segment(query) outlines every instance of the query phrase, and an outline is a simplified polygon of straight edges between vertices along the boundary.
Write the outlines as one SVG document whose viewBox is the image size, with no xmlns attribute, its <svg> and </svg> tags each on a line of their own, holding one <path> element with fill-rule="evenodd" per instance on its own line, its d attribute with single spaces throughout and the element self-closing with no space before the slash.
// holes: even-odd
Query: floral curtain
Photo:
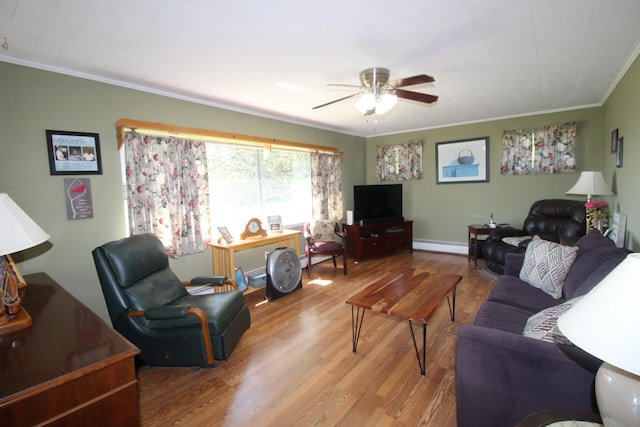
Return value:
<svg viewBox="0 0 640 427">
<path fill-rule="evenodd" d="M 343 215 L 341 167 L 341 155 L 337 153 L 333 154 L 315 152 L 310 154 L 311 164 L 312 206 L 313 221 L 326 219 L 337 220 L 341 220 Z"/>
<path fill-rule="evenodd" d="M 507 130 L 503 131 L 503 149 L 501 169 L 501 175 L 549 174 L 575 172 L 575 138 L 577 134 L 577 122 L 571 122 L 567 123 L 547 125 L 542 128 L 529 130 L 523 129 Z"/>
<path fill-rule="evenodd" d="M 421 179 L 422 175 L 422 163 L 423 141 L 411 141 L 406 144 L 402 144 L 382 146 L 377 146 L 376 157 L 376 175 L 377 181 L 395 181 L 404 180 Z"/>
<path fill-rule="evenodd" d="M 174 258 L 207 250 L 207 240 L 211 234 L 210 223 L 209 193 L 205 142 L 175 138 L 170 136 L 157 136 L 141 134 L 134 131 L 130 131 L 125 134 L 126 189 L 130 234 L 152 233 L 160 238 L 167 248 L 167 253 Z"/>
</svg>

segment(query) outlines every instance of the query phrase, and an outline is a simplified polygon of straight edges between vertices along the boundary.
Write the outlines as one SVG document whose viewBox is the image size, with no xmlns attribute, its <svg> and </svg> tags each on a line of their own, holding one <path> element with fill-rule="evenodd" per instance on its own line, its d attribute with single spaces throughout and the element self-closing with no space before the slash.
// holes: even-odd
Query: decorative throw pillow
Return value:
<svg viewBox="0 0 640 427">
<path fill-rule="evenodd" d="M 332 242 L 334 241 L 339 243 L 342 242 L 341 237 L 335 233 L 335 221 L 327 220 L 319 220 L 321 221 L 316 221 L 311 230 L 313 238 L 316 242 Z"/>
<path fill-rule="evenodd" d="M 506 244 L 517 247 L 521 242 L 526 241 L 531 239 L 531 236 L 512 236 L 510 237 L 505 237 L 501 240 Z"/>
<path fill-rule="evenodd" d="M 528 337 L 542 340 L 548 342 L 569 345 L 573 346 L 574 344 L 562 334 L 558 327 L 557 322 L 560 315 L 570 308 L 582 298 L 582 295 L 566 302 L 553 307 L 548 308 L 538 313 L 531 316 L 528 320 L 524 329 L 523 335 Z"/>
<path fill-rule="evenodd" d="M 562 294 L 562 290 L 566 276 L 577 255 L 578 247 L 571 247 L 548 241 L 542 239 L 538 236 L 534 236 L 527 248 L 525 254 L 524 262 L 519 275 L 520 279 L 541 290 L 547 293 L 556 299 L 560 298 Z"/>
</svg>

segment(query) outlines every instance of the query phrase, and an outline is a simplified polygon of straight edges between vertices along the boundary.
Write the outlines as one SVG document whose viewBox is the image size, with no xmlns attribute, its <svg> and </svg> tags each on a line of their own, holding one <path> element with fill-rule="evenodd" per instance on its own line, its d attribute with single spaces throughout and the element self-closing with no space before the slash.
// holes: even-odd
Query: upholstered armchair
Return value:
<svg viewBox="0 0 640 427">
<path fill-rule="evenodd" d="M 561 199 L 545 199 L 534 202 L 530 209 L 521 229 L 508 227 L 492 229 L 483 246 L 483 255 L 489 269 L 503 275 L 506 257 L 507 253 L 521 253 L 525 252 L 531 237 L 537 235 L 546 240 L 567 244 L 572 244 L 586 232 L 586 215 L 584 202 Z"/>
<path fill-rule="evenodd" d="M 337 222 L 328 220 L 320 220 L 312 224 L 308 222 L 304 224 L 303 234 L 306 240 L 305 253 L 307 257 L 307 271 L 309 278 L 311 273 L 312 259 L 315 256 L 331 256 L 334 265 L 337 269 L 336 256 L 342 256 L 343 264 L 343 274 L 347 275 L 346 234 L 341 231 Z"/>
<path fill-rule="evenodd" d="M 214 359 L 226 360 L 251 323 L 250 314 L 243 295 L 234 283 L 223 276 L 198 277 L 187 283 L 182 283 L 169 267 L 168 257 L 161 241 L 151 234 L 142 234 L 104 244 L 92 251 L 94 261 L 112 324 L 116 330 L 140 349 L 139 360 L 145 365 L 186 366 L 214 366 Z M 223 292 L 201 295 L 191 295 L 185 288 L 185 284 L 209 284 L 220 286 Z"/>
</svg>

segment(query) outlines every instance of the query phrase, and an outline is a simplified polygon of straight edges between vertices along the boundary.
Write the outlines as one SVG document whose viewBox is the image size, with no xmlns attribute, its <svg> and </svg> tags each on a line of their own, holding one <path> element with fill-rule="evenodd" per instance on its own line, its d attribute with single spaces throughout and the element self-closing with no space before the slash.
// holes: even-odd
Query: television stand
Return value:
<svg viewBox="0 0 640 427">
<path fill-rule="evenodd" d="M 391 222 L 360 225 L 343 225 L 343 228 L 347 235 L 346 241 L 348 255 L 358 261 L 363 257 L 391 252 L 400 249 L 407 249 L 412 253 L 412 225 L 413 221 L 395 221 Z"/>
</svg>

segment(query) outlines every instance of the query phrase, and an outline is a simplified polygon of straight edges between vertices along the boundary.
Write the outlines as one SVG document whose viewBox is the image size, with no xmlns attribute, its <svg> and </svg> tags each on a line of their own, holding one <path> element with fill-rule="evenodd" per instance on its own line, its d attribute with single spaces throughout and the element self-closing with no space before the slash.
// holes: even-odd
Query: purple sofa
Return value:
<svg viewBox="0 0 640 427">
<path fill-rule="evenodd" d="M 597 412 L 594 389 L 594 378 L 601 361 L 574 346 L 553 343 L 523 336 L 523 331 L 529 317 L 543 310 L 587 293 L 626 257 L 629 251 L 618 248 L 608 239 L 595 230 L 576 241 L 579 251 L 565 279 L 562 297 L 558 300 L 518 278 L 525 254 L 508 254 L 504 274 L 498 279 L 494 288 L 480 309 L 473 324 L 461 326 L 458 335 L 456 371 L 457 417 L 459 427 L 490 427 L 513 426 L 530 414 L 544 410 L 564 409 Z"/>
</svg>

